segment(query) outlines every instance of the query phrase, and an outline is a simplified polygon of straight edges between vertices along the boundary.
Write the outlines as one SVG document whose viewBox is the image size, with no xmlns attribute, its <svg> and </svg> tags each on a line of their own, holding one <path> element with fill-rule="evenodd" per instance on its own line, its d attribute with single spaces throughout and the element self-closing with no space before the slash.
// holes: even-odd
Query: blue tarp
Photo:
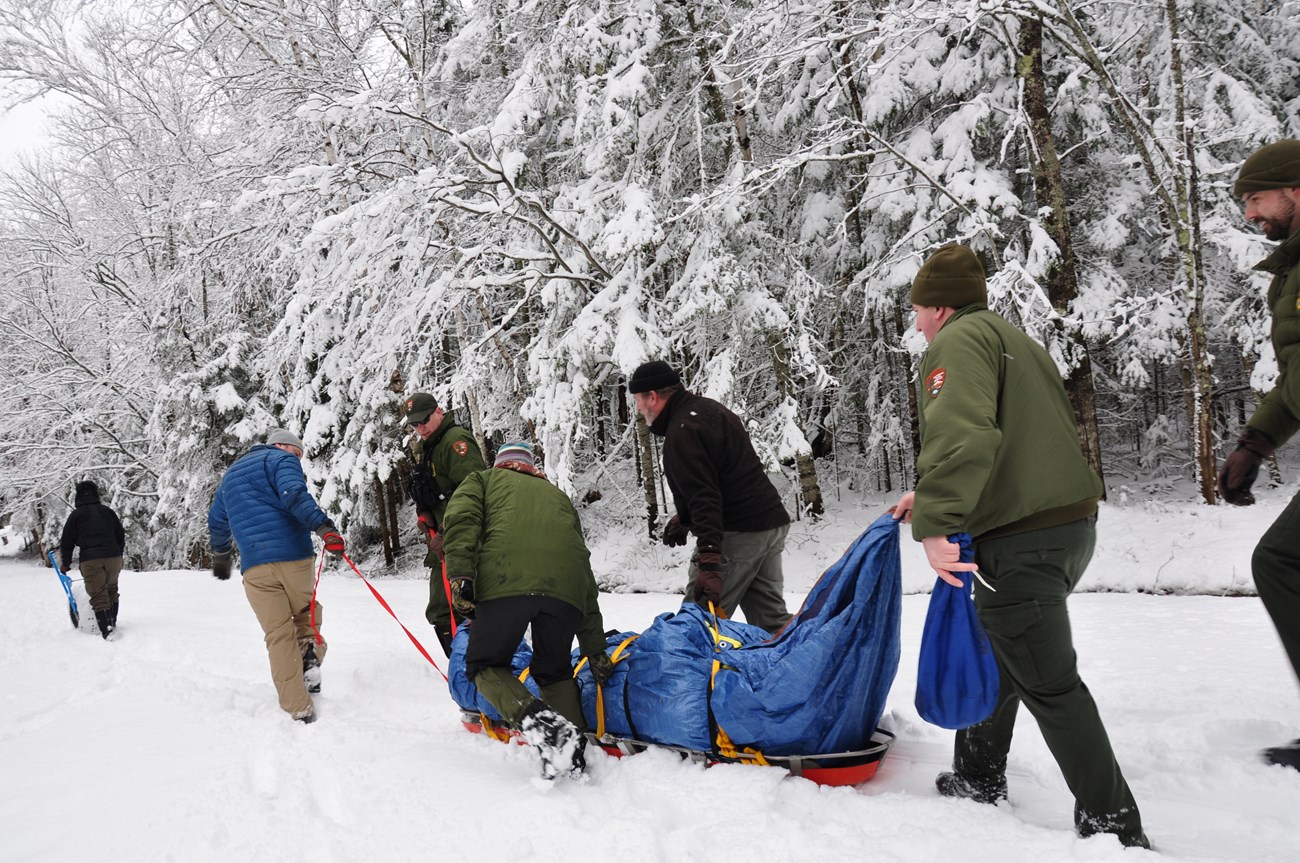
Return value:
<svg viewBox="0 0 1300 863">
<path fill-rule="evenodd" d="M 716 639 L 711 616 L 691 602 L 675 614 L 665 613 L 625 648 L 626 659 L 616 663 L 614 676 L 603 688 L 606 732 L 618 736 L 703 751 L 715 749 L 717 727 L 723 729 L 738 748 L 752 747 L 772 756 L 833 753 L 865 749 L 881 715 L 899 662 L 900 580 L 898 524 L 887 514 L 878 519 L 816 583 L 798 614 L 778 637 L 740 622 L 720 620 Z M 464 708 L 481 709 L 455 681 L 458 667 L 463 685 L 477 696 L 463 676 L 463 635 L 454 646 L 452 695 Z M 585 664 L 578 675 L 586 717 L 593 730 L 597 727 L 595 684 Z M 610 653 L 631 634 L 609 636 Z M 715 658 L 721 663 L 711 691 L 709 684 Z M 526 655 L 516 654 L 517 672 L 527 663 Z"/>
</svg>

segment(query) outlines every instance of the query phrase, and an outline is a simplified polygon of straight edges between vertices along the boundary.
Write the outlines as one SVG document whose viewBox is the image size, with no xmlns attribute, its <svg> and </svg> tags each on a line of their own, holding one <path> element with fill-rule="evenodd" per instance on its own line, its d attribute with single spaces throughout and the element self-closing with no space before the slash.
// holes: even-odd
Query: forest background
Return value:
<svg viewBox="0 0 1300 863">
<path fill-rule="evenodd" d="M 78 479 L 93 478 L 128 525 L 129 567 L 204 565 L 207 505 L 224 468 L 271 428 L 284 425 L 304 437 L 309 480 L 354 545 L 395 562 L 414 538 L 403 485 L 409 466 L 398 406 L 411 391 L 430 390 L 491 450 L 506 439 L 536 439 L 548 476 L 614 528 L 652 539 L 668 514 L 654 441 L 630 407 L 624 377 L 643 360 L 664 358 L 679 366 L 688 385 L 740 413 L 797 517 L 818 518 L 825 496 L 910 488 L 917 445 L 915 368 L 925 343 L 912 330 L 907 286 L 926 255 L 945 242 L 968 242 L 986 263 L 992 307 L 1042 340 L 1058 363 L 1077 411 L 1083 448 L 1106 482 L 1215 502 L 1214 465 L 1278 370 L 1267 337 L 1266 278 L 1250 269 L 1272 246 L 1245 222 L 1230 187 L 1242 159 L 1263 143 L 1300 135 L 1300 2 L 1200 0 L 909 2 L 674 0 L 137 0 L 11 0 L 0 6 L 0 93 L 6 106 L 47 99 L 47 147 L 0 172 L 0 525 L 38 546 L 55 541 Z"/>
</svg>

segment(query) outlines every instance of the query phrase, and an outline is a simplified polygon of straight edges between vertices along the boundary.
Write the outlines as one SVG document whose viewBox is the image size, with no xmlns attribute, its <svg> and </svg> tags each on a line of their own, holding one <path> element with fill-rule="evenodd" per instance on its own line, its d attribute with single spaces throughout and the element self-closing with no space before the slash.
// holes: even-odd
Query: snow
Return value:
<svg viewBox="0 0 1300 863">
<path fill-rule="evenodd" d="M 727 766 L 705 769 L 657 751 L 618 761 L 592 752 L 589 782 L 542 782 L 532 752 L 464 732 L 441 680 L 357 577 L 335 566 L 319 585 L 327 653 L 316 725 L 293 724 L 277 707 L 259 629 L 237 580 L 218 582 L 202 571 L 126 572 L 121 579 L 121 629 L 110 643 L 69 627 L 62 592 L 51 570 L 11 558 L 0 560 L 0 766 L 0 861 L 63 861 L 79 856 L 138 861 L 399 861 L 460 856 L 483 861 L 759 861 L 1135 861 L 1139 860 L 1294 861 L 1300 858 L 1294 813 L 1300 809 L 1300 774 L 1258 763 L 1256 750 L 1300 735 L 1300 700 L 1295 679 L 1259 600 L 1247 595 L 1250 548 L 1297 488 L 1260 490 L 1260 505 L 1245 509 L 1152 503 L 1129 489 L 1103 508 L 1097 556 L 1071 608 L 1081 670 L 1097 700 L 1159 856 L 1122 849 L 1112 837 L 1076 838 L 1071 828 L 1072 800 L 1030 717 L 1022 710 L 1009 770 L 1010 802 L 994 808 L 940 798 L 931 783 L 950 758 L 951 733 L 922 723 L 912 705 L 918 642 L 930 582 L 917 545 L 904 536 L 903 658 L 884 722 L 898 737 L 875 779 L 855 788 L 824 788 L 769 767 Z M 786 557 L 788 600 L 796 604 L 814 577 L 889 501 L 833 502 L 829 518 L 815 526 L 797 522 Z M 637 540 L 610 536 L 592 540 L 597 573 L 638 566 L 634 582 L 673 586 L 684 574 L 676 551 L 632 549 Z M 427 584 L 413 572 L 372 582 L 439 661 L 432 631 L 422 621 Z M 602 594 L 607 627 L 638 630 L 681 600 L 679 594 Z M 1197 590 L 1216 595 L 1152 594 L 1151 590 Z"/>
</svg>

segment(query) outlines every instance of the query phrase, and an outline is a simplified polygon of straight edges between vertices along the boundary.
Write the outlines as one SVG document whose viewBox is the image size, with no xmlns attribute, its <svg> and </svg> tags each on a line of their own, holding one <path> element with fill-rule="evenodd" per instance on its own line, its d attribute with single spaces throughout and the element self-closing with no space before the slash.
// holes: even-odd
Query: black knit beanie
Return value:
<svg viewBox="0 0 1300 863">
<path fill-rule="evenodd" d="M 924 262 L 912 283 L 910 298 L 913 305 L 925 307 L 947 307 L 960 308 L 973 304 L 987 304 L 987 293 L 984 270 L 978 258 L 970 248 L 962 245 L 950 244 L 939 249 Z"/>
<path fill-rule="evenodd" d="M 1239 197 L 1247 193 L 1286 188 L 1300 188 L 1300 140 L 1284 139 L 1258 149 L 1243 163 L 1233 188 L 1234 196 Z"/>
<path fill-rule="evenodd" d="M 680 375 L 666 362 L 659 360 L 642 364 L 634 371 L 628 383 L 628 390 L 633 394 L 637 394 L 664 389 L 681 383 Z"/>
</svg>

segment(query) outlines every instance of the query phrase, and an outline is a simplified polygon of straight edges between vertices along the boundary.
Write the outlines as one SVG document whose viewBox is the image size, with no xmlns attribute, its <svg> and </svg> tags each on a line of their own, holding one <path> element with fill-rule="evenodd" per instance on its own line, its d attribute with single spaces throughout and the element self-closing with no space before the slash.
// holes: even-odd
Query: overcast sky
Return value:
<svg viewBox="0 0 1300 863">
<path fill-rule="evenodd" d="M 40 145 L 44 129 L 42 104 L 38 101 L 24 104 L 0 114 L 0 165 L 9 163 L 19 154 L 32 151 Z"/>
</svg>

